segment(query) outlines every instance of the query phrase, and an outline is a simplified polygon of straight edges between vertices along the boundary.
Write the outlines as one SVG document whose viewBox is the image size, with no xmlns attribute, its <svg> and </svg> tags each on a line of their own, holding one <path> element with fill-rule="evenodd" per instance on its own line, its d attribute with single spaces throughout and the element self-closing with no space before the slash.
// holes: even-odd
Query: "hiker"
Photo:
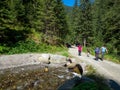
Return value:
<svg viewBox="0 0 120 90">
<path fill-rule="evenodd" d="M 108 51 L 106 47 L 105 46 L 104 44 L 101 48 L 101 60 L 105 59 L 104 58 L 105 53 L 107 52 L 108 54 Z"/>
<path fill-rule="evenodd" d="M 77 48 L 78 46 L 78 55 L 81 56 L 82 49 L 82 45 L 78 44 Z"/>
<path fill-rule="evenodd" d="M 99 59 L 99 55 L 100 51 L 99 47 L 96 47 L 95 50 L 95 60 L 98 60 Z"/>
</svg>

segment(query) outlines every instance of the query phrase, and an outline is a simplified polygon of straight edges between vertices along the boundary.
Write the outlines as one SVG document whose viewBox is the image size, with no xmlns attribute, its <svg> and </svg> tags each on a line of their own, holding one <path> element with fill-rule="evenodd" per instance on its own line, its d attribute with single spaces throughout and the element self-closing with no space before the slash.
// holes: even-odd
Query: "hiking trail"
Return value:
<svg viewBox="0 0 120 90">
<path fill-rule="evenodd" d="M 87 58 L 87 53 L 82 52 L 80 57 L 79 55 L 78 57 L 78 52 L 77 47 L 72 47 L 74 48 L 69 48 L 69 53 L 76 58 L 78 58 L 77 61 L 78 62 L 82 61 L 86 63 L 87 64 L 91 65 L 96 69 L 96 73 L 97 72 L 102 76 L 108 80 L 108 81 L 111 85 L 112 86 L 116 88 L 116 87 L 119 88 L 119 89 L 114 89 L 116 90 L 120 90 L 120 68 L 120 64 L 117 64 L 106 60 L 100 61 L 102 60 L 95 61 L 97 60 L 94 60 L 95 57 L 91 55 L 88 57 Z M 116 84 L 118 86 L 115 87 Z"/>
</svg>

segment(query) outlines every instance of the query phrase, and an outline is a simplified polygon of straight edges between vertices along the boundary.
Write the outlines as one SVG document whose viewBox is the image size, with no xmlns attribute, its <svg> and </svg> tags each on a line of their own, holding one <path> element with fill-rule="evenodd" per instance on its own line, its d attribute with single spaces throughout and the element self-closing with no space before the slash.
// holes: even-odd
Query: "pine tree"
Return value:
<svg viewBox="0 0 120 90">
<path fill-rule="evenodd" d="M 101 0 L 96 0 L 93 6 L 93 26 L 94 34 L 96 39 L 94 40 L 96 44 L 103 45 L 101 44 L 106 44 L 110 51 L 108 52 L 113 52 L 117 54 L 118 54 L 120 49 L 119 46 L 120 48 L 119 44 L 120 38 L 119 33 L 120 29 L 119 31 L 120 28 L 119 25 L 120 15 L 119 16 L 120 7 L 119 9 L 120 1 L 116 0 L 112 1 L 114 0 L 103 0 L 105 1 Z"/>
<path fill-rule="evenodd" d="M 11 44 L 15 42 L 16 42 L 17 38 L 16 37 L 16 31 L 14 30 L 17 30 L 16 17 L 16 12 L 14 6 L 15 8 L 15 3 L 17 3 L 12 0 L 7 1 L 9 0 L 2 0 L 4 1 L 0 1 L 0 9 L 1 7 L 0 12 L 0 26 L 1 24 L 0 29 L 0 37 L 1 35 L 0 39 L 1 43 L 11 43 Z"/>
<path fill-rule="evenodd" d="M 120 30 L 120 26 L 119 28 L 120 24 L 119 22 L 120 18 L 119 11 L 120 11 L 119 4 L 120 6 L 120 1 L 114 0 L 115 1 L 109 0 L 110 1 L 106 1 L 107 3 L 106 4 L 107 8 L 106 6 L 106 11 L 102 19 L 104 22 L 105 27 L 104 30 L 104 35 L 103 33 L 104 40 L 103 38 L 104 42 L 105 43 L 109 44 L 110 48 L 110 52 L 111 51 L 115 53 L 118 54 L 120 49 L 119 47 L 120 35 L 119 37 Z"/>
<path fill-rule="evenodd" d="M 55 44 L 56 42 L 57 37 L 56 37 L 55 33 L 56 29 L 55 27 L 56 23 L 56 19 L 55 15 L 54 8 L 56 4 L 56 1 L 54 0 L 45 0 L 45 9 L 44 7 L 45 15 L 44 21 L 45 25 L 45 28 L 43 32 L 43 41 L 49 44 Z"/>
<path fill-rule="evenodd" d="M 92 10 L 92 18 L 93 18 L 92 22 L 94 37 L 94 41 L 93 39 L 94 43 L 95 46 L 99 44 L 100 45 L 102 45 L 103 39 L 102 35 L 104 27 L 103 29 L 103 25 L 102 19 L 103 11 L 103 6 L 102 5 L 103 1 L 101 0 L 96 0 L 93 5 Z"/>
<path fill-rule="evenodd" d="M 72 36 L 74 41 L 73 42 L 75 43 L 80 41 L 80 37 L 79 39 L 80 35 L 80 24 L 79 26 L 80 18 L 80 12 L 79 14 L 80 10 L 79 6 L 80 8 L 80 4 L 79 0 L 75 0 L 75 2 L 72 12 L 72 23 L 71 21 L 72 29 L 72 33 L 73 35 Z"/>
<path fill-rule="evenodd" d="M 91 25 L 92 21 L 91 7 L 91 3 L 90 0 L 81 0 L 81 5 L 80 6 L 81 12 L 80 21 L 79 25 L 80 23 L 80 30 L 81 28 L 80 32 L 82 40 L 84 40 L 84 43 L 86 40 L 88 45 L 89 45 L 93 43 L 93 36 L 92 23 Z"/>
<path fill-rule="evenodd" d="M 67 35 L 69 33 L 69 30 L 68 30 L 68 25 L 66 20 L 66 15 L 65 15 L 66 13 L 65 13 L 65 9 L 62 3 L 61 0 L 57 0 L 57 2 L 56 2 L 56 6 L 55 5 L 54 12 L 55 12 L 55 16 L 56 16 L 56 30 L 57 30 L 57 32 L 55 31 L 59 39 L 60 39 L 60 42 L 64 42 Z M 61 41 L 62 40 L 62 41 Z"/>
<path fill-rule="evenodd" d="M 18 4 L 20 5 L 17 5 L 21 7 L 17 7 L 16 8 L 18 12 L 17 18 L 24 27 L 24 30 L 29 33 L 27 35 L 28 37 L 26 38 L 31 39 L 38 43 L 41 42 L 41 33 L 44 27 L 43 23 L 44 25 L 43 18 L 44 14 L 43 9 L 44 11 L 44 5 L 43 7 L 44 3 L 43 0 L 35 0 L 37 1 L 33 0 L 23 0 Z M 22 11 L 19 11 L 20 10 Z"/>
</svg>

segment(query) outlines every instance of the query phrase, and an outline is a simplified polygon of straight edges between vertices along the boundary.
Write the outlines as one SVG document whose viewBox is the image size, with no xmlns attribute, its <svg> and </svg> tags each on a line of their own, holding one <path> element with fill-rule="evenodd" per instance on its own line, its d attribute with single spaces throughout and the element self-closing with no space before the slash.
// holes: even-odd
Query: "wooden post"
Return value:
<svg viewBox="0 0 120 90">
<path fill-rule="evenodd" d="M 86 39 L 85 37 L 83 41 L 84 47 L 86 47 Z"/>
</svg>

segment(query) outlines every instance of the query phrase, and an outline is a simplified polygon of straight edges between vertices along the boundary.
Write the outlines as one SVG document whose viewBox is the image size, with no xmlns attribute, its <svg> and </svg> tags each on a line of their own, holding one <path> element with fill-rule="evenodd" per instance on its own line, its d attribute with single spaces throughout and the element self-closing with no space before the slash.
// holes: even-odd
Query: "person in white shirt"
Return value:
<svg viewBox="0 0 120 90">
<path fill-rule="evenodd" d="M 101 60 L 105 59 L 104 58 L 105 53 L 107 52 L 108 54 L 108 52 L 107 48 L 103 45 L 101 48 Z"/>
</svg>

